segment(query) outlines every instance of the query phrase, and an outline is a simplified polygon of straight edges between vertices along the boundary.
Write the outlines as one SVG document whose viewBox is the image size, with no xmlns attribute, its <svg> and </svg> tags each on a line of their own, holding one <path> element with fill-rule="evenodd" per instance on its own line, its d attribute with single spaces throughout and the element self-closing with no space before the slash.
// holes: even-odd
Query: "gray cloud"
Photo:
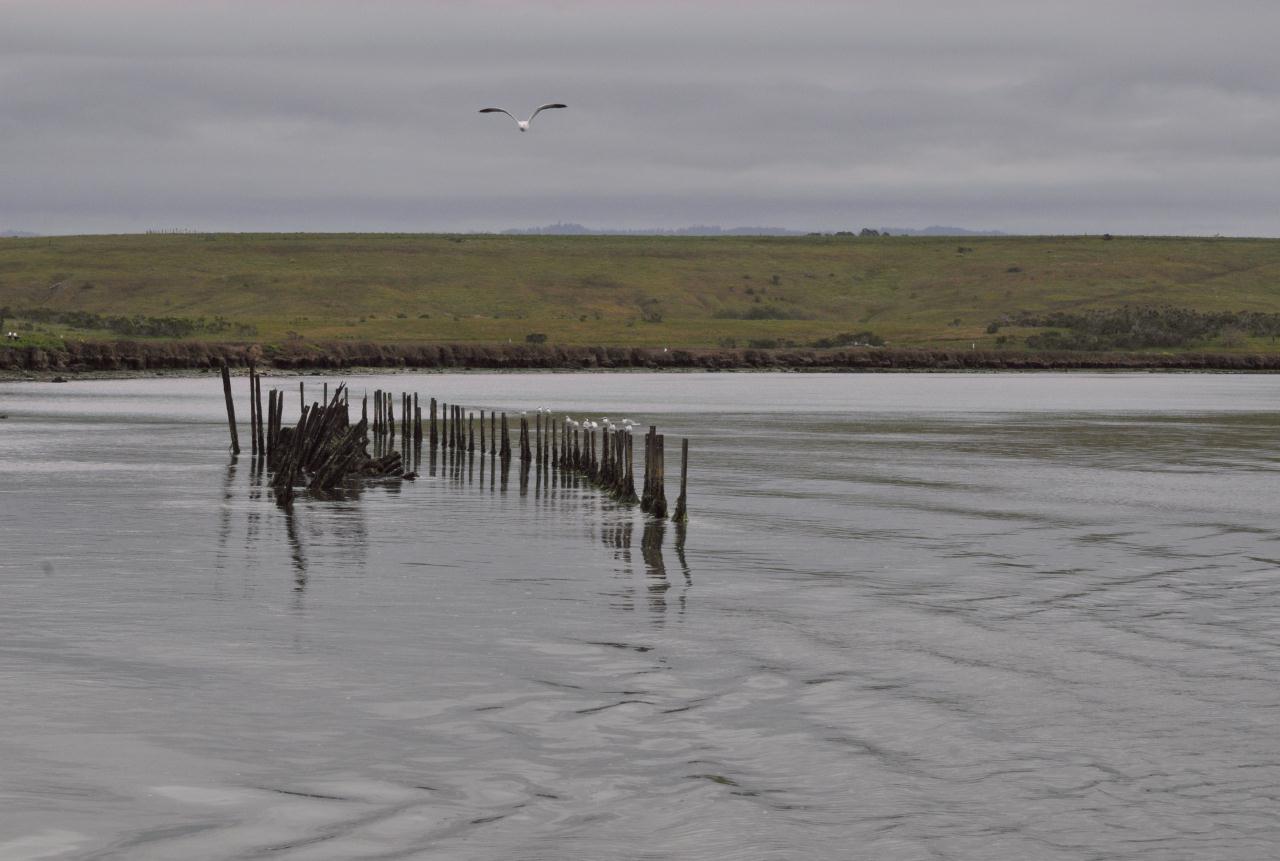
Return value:
<svg viewBox="0 0 1280 861">
<path fill-rule="evenodd" d="M 943 223 L 1031 232 L 1181 232 L 1279 235 L 1280 62 L 1270 42 L 1280 27 L 1280 7 L 1268 3 L 1130 2 L 776 2 L 592 3 L 250 2 L 246 0 L 9 2 L 0 44 L 0 226 L 52 232 L 133 230 L 179 226 L 213 229 L 398 230 L 492 229 L 565 220 L 620 227 L 761 224 L 817 229 Z M 522 112 L 548 98 L 567 101 L 572 110 L 540 117 L 533 133 L 519 136 L 505 119 L 476 115 L 476 108 L 494 102 Z"/>
</svg>

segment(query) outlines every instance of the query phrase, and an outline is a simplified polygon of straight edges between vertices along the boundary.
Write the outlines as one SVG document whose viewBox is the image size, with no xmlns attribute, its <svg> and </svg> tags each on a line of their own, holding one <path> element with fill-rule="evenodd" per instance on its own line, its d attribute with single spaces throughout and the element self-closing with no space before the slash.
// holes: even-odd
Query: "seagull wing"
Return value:
<svg viewBox="0 0 1280 861">
<path fill-rule="evenodd" d="M 550 103 L 542 105 L 536 109 L 530 117 L 529 122 L 531 123 L 534 117 L 536 117 L 542 111 L 550 109 L 559 109 L 566 108 L 567 105 L 559 103 Z"/>
<path fill-rule="evenodd" d="M 488 108 L 480 109 L 478 113 L 502 113 L 508 116 L 519 124 L 519 122 L 514 116 L 504 109 L 498 108 L 490 107 Z"/>
</svg>

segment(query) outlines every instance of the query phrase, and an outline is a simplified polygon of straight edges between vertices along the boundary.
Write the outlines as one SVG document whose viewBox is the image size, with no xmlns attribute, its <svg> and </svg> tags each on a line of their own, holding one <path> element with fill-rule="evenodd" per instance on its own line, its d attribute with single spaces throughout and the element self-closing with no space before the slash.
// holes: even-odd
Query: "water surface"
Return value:
<svg viewBox="0 0 1280 861">
<path fill-rule="evenodd" d="M 1264 859 L 1280 849 L 1280 388 L 1273 377 L 1146 375 L 456 375 L 354 377 L 353 393 L 383 387 L 480 407 L 630 418 L 692 441 L 689 527 L 654 522 L 580 485 L 491 473 L 489 463 L 440 461 L 416 483 L 375 483 L 353 498 L 276 508 L 251 457 L 229 457 L 220 385 L 213 377 L 0 385 L 0 797 L 0 859 L 732 859 L 843 858 L 906 859 Z M 289 389 L 287 420 L 297 417 L 297 378 L 265 381 Z"/>
</svg>

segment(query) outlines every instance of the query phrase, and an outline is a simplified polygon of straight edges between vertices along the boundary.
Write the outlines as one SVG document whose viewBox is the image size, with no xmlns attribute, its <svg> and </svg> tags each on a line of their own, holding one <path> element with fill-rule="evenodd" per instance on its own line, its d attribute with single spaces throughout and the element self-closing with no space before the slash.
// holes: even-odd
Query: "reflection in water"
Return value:
<svg viewBox="0 0 1280 861">
<path fill-rule="evenodd" d="M 642 605 L 648 607 L 652 624 L 662 627 L 670 610 L 668 598 L 673 585 L 667 569 L 664 546 L 668 523 L 662 519 L 643 517 L 640 544 L 642 569 L 637 569 L 632 551 L 636 526 L 635 512 L 629 507 L 613 507 L 607 504 L 601 513 L 605 516 L 599 535 L 601 542 L 613 551 L 613 560 L 619 564 L 615 570 L 623 577 L 626 584 L 620 594 L 620 609 L 633 610 Z M 683 524 L 675 527 L 676 553 L 684 583 L 676 598 L 675 606 L 678 616 L 683 617 L 688 605 L 688 592 L 692 585 L 692 575 L 686 560 L 684 547 L 686 530 Z"/>
<path fill-rule="evenodd" d="M 215 560 L 215 566 L 219 569 L 224 568 L 226 559 L 226 551 L 231 529 L 231 516 L 235 492 L 234 484 L 238 458 L 232 454 L 228 464 L 223 484 L 222 503 L 220 508 L 218 538 L 218 550 Z"/>
<path fill-rule="evenodd" d="M 304 550 L 299 535 L 296 517 L 293 507 L 283 509 L 294 574 L 294 592 L 304 592 L 307 582 L 307 562 Z"/>
<path fill-rule="evenodd" d="M 353 556 L 351 567 L 362 568 L 367 557 L 369 543 L 362 497 L 369 487 L 357 480 L 342 488 L 341 492 L 313 505 L 282 509 L 270 503 L 269 477 L 260 459 L 250 461 L 249 481 L 245 504 L 237 506 L 236 497 L 241 491 L 235 483 L 239 465 L 233 456 L 226 469 L 218 518 L 216 568 L 226 570 L 234 528 L 233 512 L 243 506 L 245 516 L 243 568 L 247 572 L 269 569 L 271 558 L 285 547 L 293 575 L 293 592 L 304 593 L 309 580 L 308 535 L 334 548 L 336 556 Z M 401 491 L 400 481 L 386 481 L 376 485 L 392 496 Z M 283 522 L 283 530 L 271 528 Z"/>
<path fill-rule="evenodd" d="M 660 624 L 665 617 L 667 609 L 666 593 L 671 588 L 667 576 L 662 547 L 666 529 L 666 520 L 655 518 L 646 518 L 641 540 L 641 552 L 646 567 L 647 587 L 651 612 L 655 623 Z"/>
</svg>

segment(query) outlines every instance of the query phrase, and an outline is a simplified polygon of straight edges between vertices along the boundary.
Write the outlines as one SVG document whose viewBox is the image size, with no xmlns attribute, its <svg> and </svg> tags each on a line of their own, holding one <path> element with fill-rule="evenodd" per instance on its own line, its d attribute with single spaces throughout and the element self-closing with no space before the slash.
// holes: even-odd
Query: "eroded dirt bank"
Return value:
<svg viewBox="0 0 1280 861">
<path fill-rule="evenodd" d="M 293 370 L 356 368 L 475 369 L 647 369 L 880 371 L 885 370 L 994 370 L 1143 369 L 1225 371 L 1280 371 L 1280 355 L 1187 353 L 1175 354 L 1060 353 L 872 348 L 823 350 L 807 349 L 776 349 L 657 350 L 640 348 L 457 344 L 436 345 L 333 342 L 275 348 L 252 344 L 215 344 L 183 341 L 111 342 L 71 342 L 57 349 L 16 346 L 0 346 L 0 370 L 12 372 L 95 372 L 217 368 L 224 360 L 234 368 L 254 363 L 260 367 Z"/>
</svg>

